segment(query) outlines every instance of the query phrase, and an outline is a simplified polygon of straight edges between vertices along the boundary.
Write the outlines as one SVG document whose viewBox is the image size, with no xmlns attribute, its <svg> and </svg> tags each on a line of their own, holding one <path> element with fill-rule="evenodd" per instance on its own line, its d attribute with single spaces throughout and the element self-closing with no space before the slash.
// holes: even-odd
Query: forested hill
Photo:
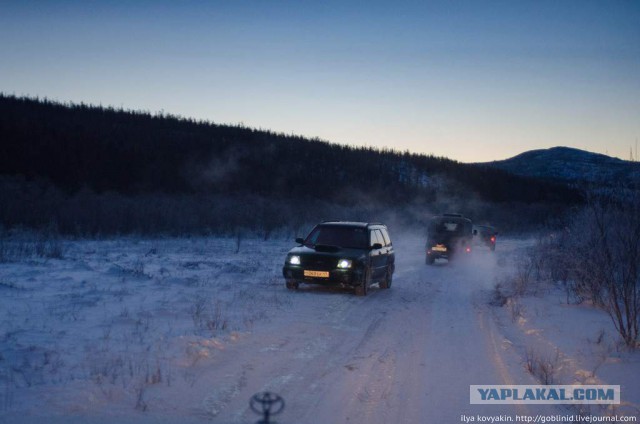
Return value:
<svg viewBox="0 0 640 424">
<path fill-rule="evenodd" d="M 276 201 L 320 201 L 350 207 L 365 202 L 379 206 L 400 206 L 404 204 L 434 204 L 445 194 L 462 197 L 470 194 L 476 199 L 489 202 L 503 202 L 571 204 L 579 200 L 578 194 L 561 185 L 513 175 L 501 170 L 458 163 L 449 159 L 384 150 L 351 147 L 239 126 L 220 125 L 177 117 L 76 104 L 62 104 L 50 101 L 0 95 L 0 177 L 11 180 L 15 191 L 15 177 L 24 182 L 50 185 L 61 192 L 58 197 L 73 196 L 80 192 L 100 195 L 116 193 L 129 199 L 152 194 L 166 196 L 205 196 L 222 198 L 247 196 Z"/>
<path fill-rule="evenodd" d="M 80 105 L 68 105 L 2 96 L 0 100 L 0 173 L 7 175 L 23 175 L 29 178 L 43 178 L 70 192 L 86 186 L 98 192 L 111 191 L 132 194 L 143 192 L 183 193 L 187 192 L 252 193 L 268 196 L 294 198 L 314 197 L 329 200 L 343 200 L 344 194 L 354 191 L 366 191 L 387 200 L 407 200 L 419 195 L 431 196 L 437 185 L 432 183 L 433 177 L 444 176 L 461 183 L 487 200 L 543 201 L 561 199 L 566 193 L 559 187 L 529 179 L 514 177 L 497 170 L 478 168 L 442 158 L 343 146 L 304 138 L 234 126 L 220 125 L 172 117 Z"/>
</svg>

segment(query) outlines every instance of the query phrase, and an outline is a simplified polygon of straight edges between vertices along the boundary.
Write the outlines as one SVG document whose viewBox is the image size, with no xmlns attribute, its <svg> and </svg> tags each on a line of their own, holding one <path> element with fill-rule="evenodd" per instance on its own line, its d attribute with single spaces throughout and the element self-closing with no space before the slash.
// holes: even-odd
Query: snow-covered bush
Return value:
<svg viewBox="0 0 640 424">
<path fill-rule="evenodd" d="M 587 205 L 572 217 L 570 224 L 562 231 L 550 239 L 545 248 L 548 255 L 543 265 L 552 279 L 565 285 L 569 294 L 579 301 L 587 300 L 604 309 L 610 316 L 616 329 L 628 347 L 636 347 L 638 343 L 640 322 L 640 191 L 613 189 L 612 190 L 589 195 Z"/>
</svg>

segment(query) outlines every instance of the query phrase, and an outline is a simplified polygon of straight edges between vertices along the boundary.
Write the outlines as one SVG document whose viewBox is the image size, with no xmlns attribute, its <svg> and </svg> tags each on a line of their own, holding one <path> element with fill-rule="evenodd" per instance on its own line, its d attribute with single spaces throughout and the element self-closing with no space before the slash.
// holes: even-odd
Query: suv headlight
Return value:
<svg viewBox="0 0 640 424">
<path fill-rule="evenodd" d="M 300 265 L 301 263 L 300 256 L 296 255 L 292 255 L 291 257 L 290 255 L 288 262 L 292 265 Z"/>
<path fill-rule="evenodd" d="M 341 259 L 338 261 L 337 268 L 345 269 L 350 268 L 351 268 L 352 264 L 352 260 L 348 259 Z"/>
</svg>

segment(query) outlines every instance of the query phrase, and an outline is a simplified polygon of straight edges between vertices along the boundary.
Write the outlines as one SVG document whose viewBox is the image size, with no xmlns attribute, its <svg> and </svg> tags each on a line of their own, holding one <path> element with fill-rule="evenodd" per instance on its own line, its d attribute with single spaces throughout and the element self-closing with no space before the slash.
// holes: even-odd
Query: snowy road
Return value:
<svg viewBox="0 0 640 424">
<path fill-rule="evenodd" d="M 0 264 L 0 310 L 5 311 L 0 324 L 0 422 L 23 423 L 49 422 L 54 423 L 254 423 L 258 418 L 249 408 L 248 400 L 256 393 L 270 390 L 286 400 L 286 409 L 276 418 L 279 423 L 463 423 L 462 416 L 491 416 L 558 412 L 543 407 L 469 405 L 469 385 L 538 384 L 525 370 L 523 355 L 532 343 L 553 347 L 559 353 L 566 384 L 575 381 L 575 376 L 597 374 L 604 383 L 622 384 L 632 413 L 639 402 L 630 370 L 638 368 L 638 355 L 617 353 L 615 345 L 592 341 L 611 325 L 603 313 L 539 298 L 531 299 L 528 319 L 513 320 L 507 309 L 489 306 L 495 284 L 513 271 L 514 255 L 526 242 L 502 239 L 495 253 L 478 247 L 469 261 L 455 263 L 439 262 L 432 266 L 425 265 L 422 238 L 395 234 L 396 270 L 391 290 L 372 289 L 367 297 L 358 297 L 344 290 L 306 285 L 297 291 L 286 291 L 281 274 L 282 260 L 293 243 L 280 240 L 268 241 L 206 238 L 141 240 L 69 241 L 61 259 L 45 259 L 29 254 L 28 244 L 4 245 L 10 259 Z M 563 318 L 544 320 L 547 315 Z"/>
<path fill-rule="evenodd" d="M 311 286 L 290 294 L 293 307 L 253 337 L 248 344 L 226 352 L 230 359 L 222 362 L 225 375 L 236 375 L 227 383 L 239 388 L 221 407 L 216 420 L 223 422 L 250 422 L 253 416 L 247 409 L 247 399 L 253 392 L 267 390 L 281 394 L 288 403 L 281 422 L 310 423 L 407 423 L 460 421 L 460 415 L 491 414 L 525 412 L 511 406 L 493 407 L 469 405 L 469 384 L 514 384 L 488 310 L 487 300 L 498 271 L 495 255 L 481 249 L 470 263 L 425 265 L 421 243 L 417 241 L 408 245 L 397 244 L 397 270 L 391 290 L 373 290 L 365 299 L 338 291 Z M 233 392 L 223 388 L 222 393 Z"/>
</svg>

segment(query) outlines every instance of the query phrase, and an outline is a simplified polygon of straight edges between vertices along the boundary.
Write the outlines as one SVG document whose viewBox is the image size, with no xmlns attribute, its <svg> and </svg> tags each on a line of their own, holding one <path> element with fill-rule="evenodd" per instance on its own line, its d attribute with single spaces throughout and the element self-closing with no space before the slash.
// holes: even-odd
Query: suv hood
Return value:
<svg viewBox="0 0 640 424">
<path fill-rule="evenodd" d="M 307 246 L 300 246 L 292 248 L 288 253 L 291 254 L 305 256 L 312 256 L 333 257 L 337 259 L 341 258 L 350 259 L 357 259 L 364 255 L 365 251 L 364 249 L 341 248 L 336 246 L 317 245 L 315 249 Z"/>
</svg>

